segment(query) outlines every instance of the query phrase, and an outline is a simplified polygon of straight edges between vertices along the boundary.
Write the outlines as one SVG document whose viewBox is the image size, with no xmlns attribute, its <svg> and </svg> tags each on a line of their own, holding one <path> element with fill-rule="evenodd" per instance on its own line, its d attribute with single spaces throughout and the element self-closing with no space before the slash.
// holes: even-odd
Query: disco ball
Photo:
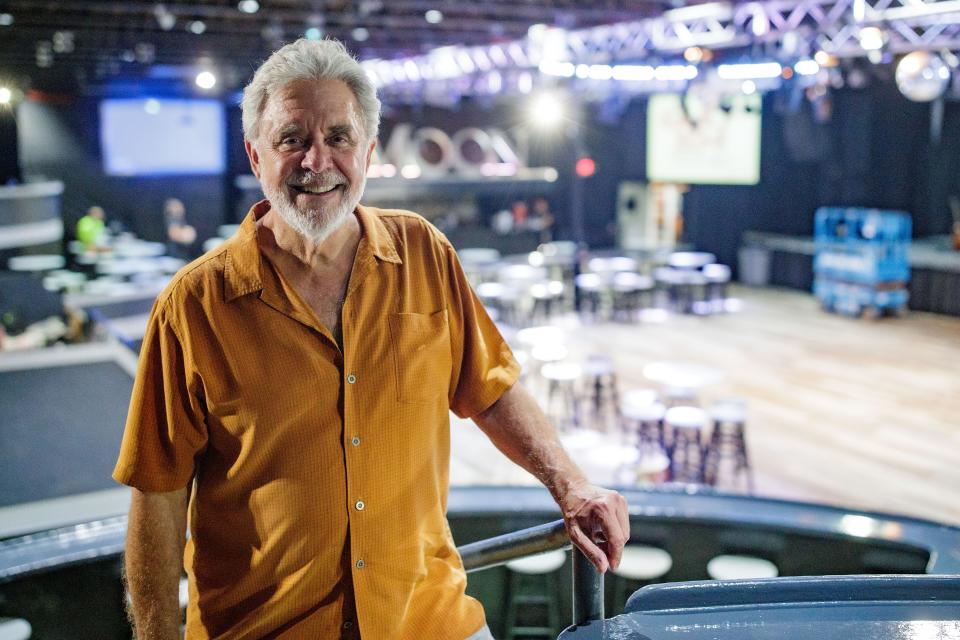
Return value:
<svg viewBox="0 0 960 640">
<path fill-rule="evenodd" d="M 918 102 L 930 102 L 941 96 L 948 85 L 950 74 L 950 68 L 937 56 L 925 51 L 915 51 L 903 57 L 898 64 L 895 76 L 897 85 L 902 94 L 910 100 Z"/>
</svg>

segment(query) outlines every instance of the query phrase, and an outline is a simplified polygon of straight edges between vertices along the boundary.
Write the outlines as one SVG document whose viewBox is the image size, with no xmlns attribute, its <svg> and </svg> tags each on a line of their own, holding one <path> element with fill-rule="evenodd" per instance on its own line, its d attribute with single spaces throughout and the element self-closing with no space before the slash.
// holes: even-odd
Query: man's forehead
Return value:
<svg viewBox="0 0 960 640">
<path fill-rule="evenodd" d="M 359 107 L 352 91 L 343 81 L 332 79 L 320 79 L 316 80 L 301 80 L 290 83 L 277 90 L 268 100 L 264 113 L 265 118 L 271 123 L 272 128 L 285 127 L 298 124 L 303 125 L 309 121 L 322 123 L 326 127 L 342 125 L 360 126 L 361 120 Z"/>
</svg>

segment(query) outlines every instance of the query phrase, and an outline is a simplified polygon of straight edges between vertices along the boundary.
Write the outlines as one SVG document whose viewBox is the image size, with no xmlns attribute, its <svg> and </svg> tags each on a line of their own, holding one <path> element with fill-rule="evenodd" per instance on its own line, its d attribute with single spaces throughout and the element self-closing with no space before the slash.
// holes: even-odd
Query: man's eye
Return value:
<svg viewBox="0 0 960 640">
<path fill-rule="evenodd" d="M 303 142 L 303 138 L 296 136 L 289 136 L 281 139 L 281 144 L 287 146 L 300 146 Z"/>
</svg>

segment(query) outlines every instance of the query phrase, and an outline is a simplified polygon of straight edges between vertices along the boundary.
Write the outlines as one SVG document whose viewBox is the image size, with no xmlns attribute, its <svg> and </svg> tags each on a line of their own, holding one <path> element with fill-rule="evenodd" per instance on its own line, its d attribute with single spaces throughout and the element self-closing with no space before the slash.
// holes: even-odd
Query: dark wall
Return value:
<svg viewBox="0 0 960 640">
<path fill-rule="evenodd" d="M 744 230 L 810 235 L 814 210 L 821 205 L 870 206 L 908 210 L 913 216 L 915 236 L 948 233 L 950 228 L 949 195 L 960 193 L 960 103 L 946 102 L 940 143 L 931 142 L 931 105 L 911 103 L 902 97 L 890 78 L 876 77 L 867 88 L 832 91 L 832 118 L 818 122 L 808 101 L 785 90 L 764 96 L 760 184 L 753 186 L 691 186 L 684 200 L 685 241 L 716 254 L 724 262 L 735 265 L 737 248 Z M 59 101 L 40 98 L 26 101 L 18 109 L 21 165 L 26 175 L 40 175 L 65 181 L 64 209 L 68 227 L 92 204 L 100 204 L 142 237 L 159 240 L 163 233 L 161 211 L 164 198 L 177 197 L 185 201 L 189 218 L 203 238 L 213 234 L 218 224 L 239 220 L 232 177 L 249 171 L 243 148 L 238 107 L 227 108 L 228 169 L 225 176 L 128 178 L 108 177 L 102 173 L 98 136 L 98 101 L 92 97 Z M 586 151 L 596 162 L 597 174 L 584 180 L 584 231 L 587 242 L 594 248 L 613 245 L 616 190 L 620 181 L 645 179 L 646 101 L 638 98 L 612 112 L 603 108 L 580 112 L 579 139 L 572 124 L 553 134 L 531 134 L 531 164 L 556 166 L 561 179 L 550 196 L 560 238 L 572 238 L 571 186 L 577 151 Z M 451 133 L 466 126 L 496 126 L 510 133 L 525 127 L 521 101 L 499 102 L 465 101 L 455 108 L 414 107 L 390 110 L 385 114 L 381 140 L 385 145 L 396 122 L 438 127 Z M 488 214 L 509 204 L 511 195 L 482 198 L 481 209 Z"/>
<path fill-rule="evenodd" d="M 163 202 L 170 197 L 180 198 L 186 205 L 188 222 L 196 227 L 200 239 L 215 235 L 218 226 L 228 220 L 229 176 L 185 176 L 127 177 L 108 176 L 103 171 L 99 140 L 99 99 L 89 98 L 36 96 L 21 103 L 17 110 L 17 127 L 20 145 L 20 163 L 25 177 L 42 177 L 64 181 L 63 212 L 68 236 L 72 235 L 75 224 L 89 206 L 96 204 L 105 207 L 109 221 L 118 221 L 140 237 L 150 240 L 163 240 L 165 232 L 162 213 Z"/>
</svg>

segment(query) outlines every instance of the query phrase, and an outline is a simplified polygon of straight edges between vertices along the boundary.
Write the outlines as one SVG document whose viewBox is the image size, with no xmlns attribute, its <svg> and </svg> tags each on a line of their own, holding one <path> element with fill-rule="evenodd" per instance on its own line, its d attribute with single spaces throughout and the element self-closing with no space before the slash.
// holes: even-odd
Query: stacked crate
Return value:
<svg viewBox="0 0 960 640">
<path fill-rule="evenodd" d="M 908 297 L 907 286 L 910 274 L 908 255 L 911 233 L 911 221 L 909 213 L 862 208 L 822 207 L 816 211 L 815 227 L 814 293 L 825 309 L 854 316 L 866 313 L 877 316 L 887 313 L 900 313 L 906 309 Z"/>
</svg>

